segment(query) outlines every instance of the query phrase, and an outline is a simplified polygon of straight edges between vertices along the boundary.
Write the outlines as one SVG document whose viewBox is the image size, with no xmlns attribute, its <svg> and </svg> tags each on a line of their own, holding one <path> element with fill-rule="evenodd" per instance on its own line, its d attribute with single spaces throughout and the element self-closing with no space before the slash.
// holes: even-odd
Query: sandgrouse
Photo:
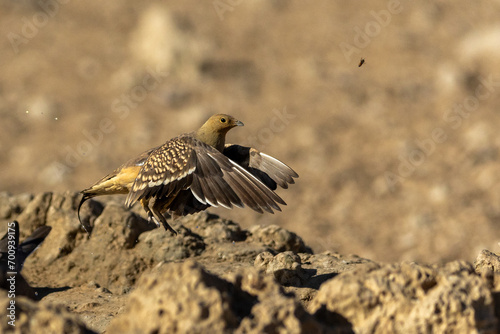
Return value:
<svg viewBox="0 0 500 334">
<path fill-rule="evenodd" d="M 204 210 L 211 206 L 228 208 L 248 206 L 259 213 L 281 211 L 279 204 L 287 205 L 274 191 L 277 187 L 288 188 L 288 184 L 293 184 L 298 174 L 287 165 L 276 159 L 253 148 L 236 145 L 225 144 L 225 136 L 230 129 L 237 126 L 244 126 L 242 122 L 229 115 L 217 114 L 210 117 L 197 131 L 180 135 L 157 147 L 153 148 L 130 160 L 97 182 L 89 188 L 82 191 L 83 197 L 78 208 L 78 217 L 82 205 L 86 200 L 96 196 L 116 194 L 128 194 L 125 204 L 129 208 L 138 200 L 146 212 L 150 221 L 153 220 L 159 227 L 159 220 L 165 228 L 175 234 L 175 230 L 167 223 L 164 213 L 170 214 L 173 219 Z"/>
</svg>

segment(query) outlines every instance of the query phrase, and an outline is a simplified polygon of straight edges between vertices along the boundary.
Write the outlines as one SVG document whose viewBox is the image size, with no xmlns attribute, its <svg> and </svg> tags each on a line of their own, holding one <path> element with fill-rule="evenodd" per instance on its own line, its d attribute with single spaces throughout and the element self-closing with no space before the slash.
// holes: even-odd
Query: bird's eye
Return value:
<svg viewBox="0 0 500 334">
<path fill-rule="evenodd" d="M 225 124 L 226 120 L 225 118 L 221 118 L 220 120 L 223 124 L 224 122 Z"/>
</svg>

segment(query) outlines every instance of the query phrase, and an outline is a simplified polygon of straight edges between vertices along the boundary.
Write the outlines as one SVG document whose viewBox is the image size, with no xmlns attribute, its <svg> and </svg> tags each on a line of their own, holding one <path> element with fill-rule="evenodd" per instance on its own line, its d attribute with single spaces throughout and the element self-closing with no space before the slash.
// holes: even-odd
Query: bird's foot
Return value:
<svg viewBox="0 0 500 334">
<path fill-rule="evenodd" d="M 160 223 L 152 213 L 150 212 L 148 215 L 148 221 L 149 223 L 153 223 L 158 227 L 160 227 Z"/>
<path fill-rule="evenodd" d="M 167 222 L 165 218 L 166 217 L 160 216 L 160 220 L 160 222 L 156 217 L 151 213 L 149 214 L 148 215 L 148 220 L 150 223 L 153 222 L 158 226 L 156 227 L 160 227 L 160 223 L 161 220 L 161 223 L 165 229 L 166 230 L 170 231 L 173 235 L 177 235 L 178 234 Z"/>
<path fill-rule="evenodd" d="M 165 221 L 167 220 L 163 220 L 162 222 L 165 229 L 165 230 L 169 230 L 173 235 L 177 235 L 178 233 Z"/>
</svg>

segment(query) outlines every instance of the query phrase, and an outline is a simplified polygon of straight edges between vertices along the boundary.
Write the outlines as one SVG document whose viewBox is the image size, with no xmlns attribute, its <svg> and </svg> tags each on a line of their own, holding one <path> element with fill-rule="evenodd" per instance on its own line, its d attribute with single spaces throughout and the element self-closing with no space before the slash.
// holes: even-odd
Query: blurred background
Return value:
<svg viewBox="0 0 500 334">
<path fill-rule="evenodd" d="M 28 1 L 0 0 L 0 190 L 15 194 L 48 191 L 78 191 L 84 189 L 128 159 L 179 134 L 197 129 L 212 113 L 227 112 L 244 122 L 246 126 L 229 132 L 228 142 L 254 146 L 287 163 L 301 175 L 294 187 L 278 192 L 288 204 L 279 215 L 260 215 L 249 210 L 210 210 L 247 227 L 256 224 L 278 224 L 299 234 L 317 252 L 328 250 L 350 253 L 380 261 L 414 260 L 426 263 L 455 259 L 473 260 L 483 247 L 499 252 L 500 202 L 500 112 L 500 44 L 499 1 L 436 1 L 428 4 L 411 1 L 238 1 L 233 0 L 197 1 L 114 1 L 110 2 L 54 0 Z"/>
</svg>

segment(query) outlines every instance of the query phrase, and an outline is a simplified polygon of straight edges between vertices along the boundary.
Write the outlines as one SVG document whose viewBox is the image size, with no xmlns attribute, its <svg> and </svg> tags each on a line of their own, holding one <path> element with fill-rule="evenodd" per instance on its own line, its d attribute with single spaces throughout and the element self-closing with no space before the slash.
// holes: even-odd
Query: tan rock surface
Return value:
<svg viewBox="0 0 500 334">
<path fill-rule="evenodd" d="M 299 236 L 276 226 L 258 226 L 246 231 L 234 222 L 206 213 L 182 218 L 173 224 L 180 235 L 174 236 L 148 223 L 135 209 L 126 211 L 121 203 L 112 199 L 105 202 L 90 202 L 91 206 L 85 215 L 91 229 L 90 236 L 80 227 L 75 211 L 78 197 L 75 193 L 44 193 L 36 195 L 0 196 L 0 207 L 7 208 L 0 223 L 3 228 L 10 219 L 20 219 L 21 239 L 39 225 L 50 225 L 53 229 L 38 249 L 27 259 L 22 273 L 40 301 L 35 303 L 18 296 L 13 299 L 3 294 L 0 299 L 5 305 L 14 299 L 19 307 L 16 311 L 17 321 L 25 327 L 4 327 L 4 331 L 26 329 L 30 332 L 77 333 L 89 331 L 115 333 L 200 333 L 209 332 L 232 333 L 353 333 L 425 333 L 496 333 L 498 329 L 499 310 L 498 255 L 487 250 L 480 253 L 474 265 L 464 261 L 454 261 L 438 265 L 422 265 L 407 262 L 390 264 L 377 263 L 357 256 L 328 252 L 318 254 L 296 252 L 310 250 Z"/>
<path fill-rule="evenodd" d="M 495 306 L 493 302 L 492 293 L 483 279 L 475 274 L 470 264 L 463 262 L 452 262 L 440 267 L 430 267 L 411 263 L 376 265 L 363 267 L 341 274 L 322 285 L 310 306 L 311 312 L 336 312 L 347 318 L 353 325 L 355 331 L 361 333 L 420 333 L 424 332 L 439 333 L 453 332 L 468 333 L 474 332 L 487 333 L 496 333 L 498 320 L 495 316 Z"/>
<path fill-rule="evenodd" d="M 0 293 L 0 315 L 2 319 L 0 327 L 2 333 L 16 333 L 23 334 L 27 333 L 40 334 L 50 333 L 85 334 L 96 333 L 86 327 L 84 321 L 74 314 L 69 311 L 61 304 L 57 305 L 36 303 L 22 296 L 15 299 L 15 311 L 13 312 L 7 308 L 12 306 L 10 303 L 12 299 L 7 296 L 2 290 Z M 14 319 L 9 317 L 14 315 Z"/>
<path fill-rule="evenodd" d="M 471 262 L 483 248 L 498 252 L 498 223 L 500 215 L 500 157 L 498 133 L 500 126 L 499 26 L 500 3 L 496 1 L 472 2 L 468 0 L 419 2 L 391 0 L 365 1 L 250 1 L 234 0 L 132 1 L 106 2 L 100 1 L 24 0 L 0 2 L 1 68 L 0 95 L 0 190 L 15 194 L 74 191 L 82 190 L 132 157 L 183 132 L 192 131 L 214 112 L 228 113 L 243 121 L 246 126 L 229 134 L 228 141 L 253 146 L 289 164 L 301 177 L 289 191 L 279 193 L 288 204 L 280 215 L 262 216 L 247 210 L 216 210 L 212 212 L 238 222 L 246 230 L 256 225 L 278 225 L 301 236 L 315 252 L 336 250 L 342 254 L 355 254 L 378 261 L 417 261 L 425 263 L 463 259 Z M 357 67 L 361 58 L 366 59 L 363 67 Z"/>
</svg>

